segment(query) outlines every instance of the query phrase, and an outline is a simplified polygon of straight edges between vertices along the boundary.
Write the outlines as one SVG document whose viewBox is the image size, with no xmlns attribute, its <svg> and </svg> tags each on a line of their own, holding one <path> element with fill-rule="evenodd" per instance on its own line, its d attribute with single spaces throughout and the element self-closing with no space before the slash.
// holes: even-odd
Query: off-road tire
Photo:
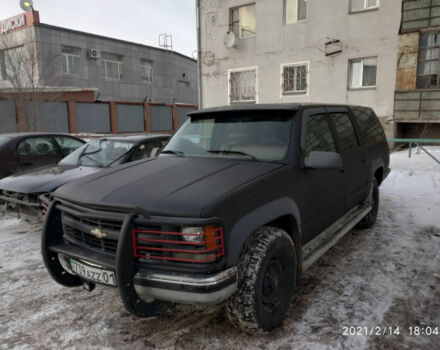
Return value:
<svg viewBox="0 0 440 350">
<path fill-rule="evenodd" d="M 291 238 L 284 230 L 274 227 L 264 226 L 257 230 L 246 242 L 242 250 L 238 266 L 238 289 L 227 302 L 226 309 L 229 320 L 235 325 L 250 333 L 255 333 L 259 331 L 268 331 L 280 325 L 289 307 L 296 284 L 296 274 L 297 264 L 294 244 Z"/>
<path fill-rule="evenodd" d="M 375 223 L 377 219 L 379 207 L 379 187 L 378 182 L 376 178 L 373 178 L 371 203 L 372 207 L 371 211 L 358 223 L 356 227 L 359 228 L 363 229 L 372 227 Z"/>
</svg>

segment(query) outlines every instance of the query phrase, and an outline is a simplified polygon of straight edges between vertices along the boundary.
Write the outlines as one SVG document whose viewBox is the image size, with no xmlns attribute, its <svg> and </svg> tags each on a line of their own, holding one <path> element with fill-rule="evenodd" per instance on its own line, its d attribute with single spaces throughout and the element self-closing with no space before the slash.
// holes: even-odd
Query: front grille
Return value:
<svg viewBox="0 0 440 350">
<path fill-rule="evenodd" d="M 105 238 L 99 239 L 92 235 L 81 230 L 79 230 L 69 226 L 65 226 L 65 235 L 68 240 L 73 240 L 73 242 L 89 248 L 101 250 L 102 251 L 114 255 L 116 254 L 117 244 L 117 240 Z"/>
<path fill-rule="evenodd" d="M 64 235 L 64 239 L 69 243 L 79 245 L 100 252 L 115 256 L 117 247 L 118 239 L 122 226 L 122 222 L 117 220 L 103 219 L 89 218 L 76 216 L 63 212 L 62 217 Z M 105 234 L 105 237 L 98 237 L 92 234 L 94 230 Z"/>
</svg>

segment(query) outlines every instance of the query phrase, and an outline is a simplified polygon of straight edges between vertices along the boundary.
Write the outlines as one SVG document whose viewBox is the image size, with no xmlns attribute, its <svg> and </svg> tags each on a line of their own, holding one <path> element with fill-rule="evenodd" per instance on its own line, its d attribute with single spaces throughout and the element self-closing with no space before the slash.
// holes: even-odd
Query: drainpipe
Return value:
<svg viewBox="0 0 440 350">
<path fill-rule="evenodd" d="M 196 11 L 197 33 L 197 56 L 198 78 L 198 107 L 203 109 L 202 81 L 202 65 L 201 42 L 201 38 L 200 7 L 200 0 L 196 0 Z"/>
</svg>

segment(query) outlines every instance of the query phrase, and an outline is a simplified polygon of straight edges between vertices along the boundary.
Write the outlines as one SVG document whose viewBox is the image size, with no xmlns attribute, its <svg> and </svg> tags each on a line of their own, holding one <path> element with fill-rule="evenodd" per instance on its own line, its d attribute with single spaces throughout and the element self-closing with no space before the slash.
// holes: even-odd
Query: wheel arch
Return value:
<svg viewBox="0 0 440 350">
<path fill-rule="evenodd" d="M 299 209 L 296 203 L 293 199 L 287 197 L 283 197 L 255 209 L 244 216 L 233 225 L 229 237 L 231 238 L 227 244 L 228 262 L 228 266 L 237 266 L 243 246 L 250 236 L 259 228 L 263 226 L 273 226 L 285 230 L 293 240 L 297 257 L 298 275 L 301 270 L 302 255 L 301 236 L 302 238 L 301 223 L 301 219 Z"/>
</svg>

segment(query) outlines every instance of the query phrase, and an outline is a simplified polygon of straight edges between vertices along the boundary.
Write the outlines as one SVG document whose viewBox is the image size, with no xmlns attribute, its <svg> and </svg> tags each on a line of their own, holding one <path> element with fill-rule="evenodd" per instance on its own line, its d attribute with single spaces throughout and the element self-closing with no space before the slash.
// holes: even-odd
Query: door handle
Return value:
<svg viewBox="0 0 440 350">
<path fill-rule="evenodd" d="M 34 164 L 31 162 L 24 162 L 23 165 L 26 166 L 31 166 Z"/>
<path fill-rule="evenodd" d="M 340 169 L 339 172 L 341 173 L 345 173 L 345 170 L 344 169 Z"/>
</svg>

